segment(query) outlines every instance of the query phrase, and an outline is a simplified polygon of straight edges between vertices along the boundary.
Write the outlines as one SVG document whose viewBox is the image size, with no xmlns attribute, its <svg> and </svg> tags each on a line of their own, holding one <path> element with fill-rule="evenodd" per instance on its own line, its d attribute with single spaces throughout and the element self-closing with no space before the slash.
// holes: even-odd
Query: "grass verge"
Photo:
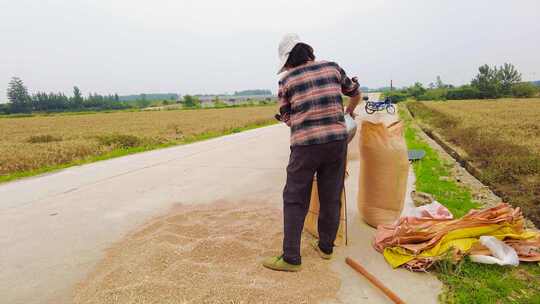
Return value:
<svg viewBox="0 0 540 304">
<path fill-rule="evenodd" d="M 439 299 L 443 303 L 470 303 L 487 304 L 495 303 L 499 304 L 512 303 L 540 303 L 540 267 L 536 264 L 523 264 L 515 268 L 502 267 L 497 265 L 487 265 L 474 263 L 467 258 L 456 264 L 452 264 L 446 261 L 440 262 L 435 271 L 438 278 L 444 285 L 444 290 Z M 425 158 L 413 164 L 417 182 L 416 186 L 419 191 L 430 193 L 442 204 L 446 206 L 456 217 L 462 216 L 469 210 L 479 206 L 472 198 L 471 192 L 451 179 L 445 178 L 450 176 L 449 164 L 445 164 L 436 151 L 431 148 L 418 134 L 420 130 L 412 124 L 412 119 L 407 111 L 400 110 L 400 114 L 406 125 L 405 138 L 409 149 L 423 149 L 427 152 Z"/>
<path fill-rule="evenodd" d="M 146 144 L 141 146 L 129 147 L 121 147 L 100 155 L 92 156 L 66 163 L 52 166 L 46 166 L 38 169 L 18 172 L 0 176 L 0 183 L 3 183 L 23 178 L 49 173 L 70 167 L 86 164 L 98 161 L 110 159 L 147 151 L 174 146 L 192 143 L 232 134 L 271 125 L 276 124 L 276 120 L 270 120 L 264 122 L 251 124 L 241 127 L 233 128 L 220 131 L 214 131 L 201 133 L 186 137 L 180 141 L 170 141 L 166 143 L 152 144 Z"/>
<path fill-rule="evenodd" d="M 451 176 L 450 169 L 452 165 L 446 163 L 441 159 L 436 151 L 416 134 L 421 131 L 413 127 L 412 122 L 412 118 L 404 111 L 400 109 L 400 114 L 406 123 L 405 138 L 409 149 L 422 149 L 426 152 L 426 156 L 420 161 L 415 162 L 413 165 L 416 177 L 416 190 L 432 194 L 437 201 L 444 205 L 453 213 L 455 217 L 460 217 L 467 213 L 470 209 L 479 207 L 478 203 L 474 202 L 470 191 L 449 178 Z"/>
</svg>

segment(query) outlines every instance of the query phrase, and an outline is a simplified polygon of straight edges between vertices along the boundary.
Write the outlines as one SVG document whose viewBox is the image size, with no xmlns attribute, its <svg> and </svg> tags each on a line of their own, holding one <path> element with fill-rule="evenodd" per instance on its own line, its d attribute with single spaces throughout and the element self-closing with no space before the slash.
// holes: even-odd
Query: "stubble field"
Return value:
<svg viewBox="0 0 540 304">
<path fill-rule="evenodd" d="M 10 180 L 18 176 L 31 175 L 37 171 L 44 171 L 73 163 L 91 161 L 102 157 L 106 158 L 170 145 L 186 143 L 225 134 L 237 132 L 243 129 L 272 123 L 276 107 L 272 106 L 263 106 L 259 107 L 248 107 L 200 110 L 121 112 L 91 114 L 59 115 L 13 118 L 0 118 L 0 181 Z"/>
<path fill-rule="evenodd" d="M 408 107 L 417 119 L 441 134 L 448 141 L 463 150 L 463 156 L 481 171 L 479 178 L 490 187 L 506 201 L 516 206 L 522 207 L 525 214 L 539 227 L 540 223 L 540 99 L 475 100 L 439 102 L 409 102 Z"/>
</svg>

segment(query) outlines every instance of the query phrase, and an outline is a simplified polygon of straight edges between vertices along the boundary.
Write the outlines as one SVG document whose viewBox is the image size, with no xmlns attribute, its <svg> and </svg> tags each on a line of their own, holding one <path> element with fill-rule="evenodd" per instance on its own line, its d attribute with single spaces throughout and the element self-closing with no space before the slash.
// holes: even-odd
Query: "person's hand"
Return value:
<svg viewBox="0 0 540 304">
<path fill-rule="evenodd" d="M 284 123 L 288 126 L 290 127 L 291 125 L 290 119 L 290 115 L 288 114 L 280 115 L 282 114 L 275 114 L 274 118 L 279 121 L 280 121 Z"/>
<path fill-rule="evenodd" d="M 355 119 L 357 115 L 358 114 L 354 113 L 354 111 L 348 108 L 347 107 L 346 114 L 348 114 L 354 119 Z"/>
<path fill-rule="evenodd" d="M 357 116 L 354 112 L 354 111 L 359 103 L 361 98 L 362 94 L 360 91 L 358 94 L 354 96 L 349 99 L 349 102 L 346 108 L 346 113 L 350 115 L 353 119 Z"/>
</svg>

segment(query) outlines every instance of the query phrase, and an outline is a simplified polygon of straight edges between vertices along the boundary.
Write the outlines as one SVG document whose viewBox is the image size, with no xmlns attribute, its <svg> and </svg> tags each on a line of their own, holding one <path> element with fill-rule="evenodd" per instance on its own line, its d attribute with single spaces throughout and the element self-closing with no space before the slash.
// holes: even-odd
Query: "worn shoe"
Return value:
<svg viewBox="0 0 540 304">
<path fill-rule="evenodd" d="M 333 255 L 332 253 L 330 254 L 325 253 L 320 249 L 319 245 L 319 241 L 317 240 L 313 240 L 311 243 L 312 246 L 317 252 L 322 259 L 328 260 L 332 259 Z"/>
<path fill-rule="evenodd" d="M 270 257 L 266 259 L 262 263 L 264 267 L 274 270 L 281 271 L 296 272 L 300 270 L 301 270 L 301 265 L 298 265 L 290 264 L 284 261 L 282 256 L 273 256 L 275 257 Z"/>
</svg>

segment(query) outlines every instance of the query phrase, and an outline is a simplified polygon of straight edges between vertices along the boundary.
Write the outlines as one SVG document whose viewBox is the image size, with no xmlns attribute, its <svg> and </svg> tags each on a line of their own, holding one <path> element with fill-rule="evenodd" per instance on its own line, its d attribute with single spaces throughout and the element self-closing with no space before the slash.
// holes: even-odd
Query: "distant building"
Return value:
<svg viewBox="0 0 540 304">
<path fill-rule="evenodd" d="M 244 104 L 250 102 L 255 102 L 264 101 L 268 102 L 277 101 L 277 96 L 273 95 L 247 95 L 243 96 L 233 95 L 195 95 L 199 100 L 201 102 L 201 106 L 206 107 L 213 106 L 215 100 L 217 99 L 229 105 L 239 105 Z"/>
</svg>

